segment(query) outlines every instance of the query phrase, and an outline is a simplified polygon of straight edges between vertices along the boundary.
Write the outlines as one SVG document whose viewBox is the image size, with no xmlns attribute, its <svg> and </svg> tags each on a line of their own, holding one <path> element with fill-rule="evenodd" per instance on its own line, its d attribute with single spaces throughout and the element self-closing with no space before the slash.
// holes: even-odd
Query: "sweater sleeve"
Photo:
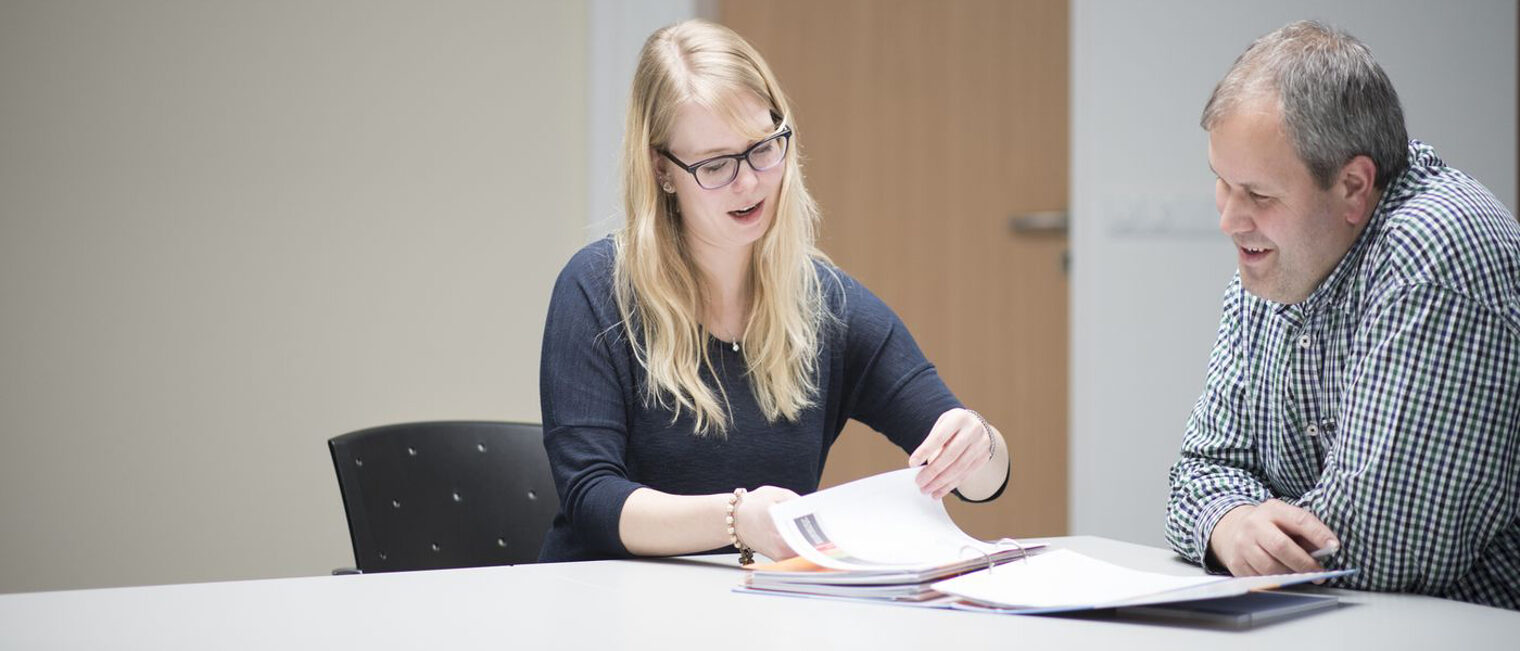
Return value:
<svg viewBox="0 0 1520 651">
<path fill-rule="evenodd" d="M 543 341 L 540 374 L 540 390 L 545 447 L 560 500 L 560 517 L 567 521 L 579 540 L 601 554 L 621 557 L 630 555 L 620 538 L 619 525 L 624 501 L 639 485 L 628 478 L 626 459 L 629 426 L 626 400 L 631 396 L 631 377 L 615 363 L 614 349 L 625 336 L 611 303 L 611 291 L 597 286 L 589 261 L 597 252 L 584 250 L 562 272 L 552 293 Z"/>
<path fill-rule="evenodd" d="M 845 395 L 849 416 L 886 435 L 892 442 L 910 454 L 926 437 L 941 414 L 962 405 L 946 385 L 920 349 L 904 324 L 892 310 L 860 283 L 840 273 L 843 288 Z"/>
</svg>

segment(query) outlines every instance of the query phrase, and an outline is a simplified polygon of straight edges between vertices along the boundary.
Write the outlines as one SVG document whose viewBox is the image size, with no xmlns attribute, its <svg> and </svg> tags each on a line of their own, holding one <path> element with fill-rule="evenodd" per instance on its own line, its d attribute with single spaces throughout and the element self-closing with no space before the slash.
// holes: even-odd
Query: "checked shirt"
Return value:
<svg viewBox="0 0 1520 651">
<path fill-rule="evenodd" d="M 1237 274 L 1225 293 L 1217 341 L 1210 357 L 1204 389 L 1187 422 L 1180 458 L 1171 469 L 1166 535 L 1176 552 L 1203 563 L 1214 526 L 1230 508 L 1276 498 L 1311 511 L 1337 534 L 1342 550 L 1325 562 L 1327 568 L 1358 568 L 1358 573 L 1334 582 L 1338 587 L 1421 593 L 1520 610 L 1520 224 L 1481 184 L 1441 161 L 1430 147 L 1412 140 L 1407 172 L 1390 184 L 1363 233 L 1322 284 L 1303 303 L 1275 304 L 1244 291 Z"/>
</svg>

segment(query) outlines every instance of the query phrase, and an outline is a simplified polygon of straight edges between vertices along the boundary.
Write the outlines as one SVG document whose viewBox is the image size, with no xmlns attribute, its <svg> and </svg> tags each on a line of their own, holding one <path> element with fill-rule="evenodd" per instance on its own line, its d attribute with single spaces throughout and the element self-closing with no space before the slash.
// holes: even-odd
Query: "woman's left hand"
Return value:
<svg viewBox="0 0 1520 651">
<path fill-rule="evenodd" d="M 992 442 L 991 433 L 983 426 L 982 421 L 966 409 L 957 408 L 946 411 L 939 418 L 921 445 L 909 457 L 910 468 L 927 464 L 917 475 L 917 483 L 921 490 L 935 499 L 940 499 L 961 485 L 963 481 L 989 462 Z"/>
</svg>

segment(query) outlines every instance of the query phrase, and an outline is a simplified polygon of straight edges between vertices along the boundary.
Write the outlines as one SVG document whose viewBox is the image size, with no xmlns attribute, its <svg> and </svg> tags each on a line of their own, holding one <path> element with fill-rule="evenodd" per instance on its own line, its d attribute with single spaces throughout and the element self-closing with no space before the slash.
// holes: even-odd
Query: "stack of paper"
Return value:
<svg viewBox="0 0 1520 651">
<path fill-rule="evenodd" d="M 918 469 L 905 469 L 856 481 L 773 506 L 770 512 L 780 534 L 798 556 L 787 561 L 757 566 L 745 578 L 746 589 L 794 594 L 922 602 L 942 595 L 930 588 L 932 582 L 1019 558 L 1037 547 L 1010 541 L 990 543 L 970 538 L 953 523 L 941 502 L 919 492 L 913 478 Z"/>
<path fill-rule="evenodd" d="M 1351 574 L 1355 570 L 1236 578 L 1216 576 L 1180 577 L 1125 568 L 1064 549 L 1047 550 L 1009 540 L 992 543 L 975 540 L 956 527 L 940 501 L 925 496 L 916 488 L 916 468 L 880 474 L 772 506 L 771 514 L 779 533 L 798 556 L 791 560 L 755 567 L 746 577 L 741 591 L 873 600 L 1009 613 L 1034 614 L 1210 599 Z"/>
</svg>

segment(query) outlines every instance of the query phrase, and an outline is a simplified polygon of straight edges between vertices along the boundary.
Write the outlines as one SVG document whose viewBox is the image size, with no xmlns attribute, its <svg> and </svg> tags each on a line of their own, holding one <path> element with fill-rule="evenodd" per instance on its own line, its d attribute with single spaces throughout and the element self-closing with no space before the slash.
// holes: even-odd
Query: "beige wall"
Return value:
<svg viewBox="0 0 1520 651">
<path fill-rule="evenodd" d="M 386 422 L 443 418 L 538 419 L 537 361 L 547 293 L 559 266 L 585 238 L 586 11 L 584 2 L 39 2 L 0 2 L 0 592 L 314 574 L 353 562 L 325 439 L 346 431 Z"/>
</svg>

